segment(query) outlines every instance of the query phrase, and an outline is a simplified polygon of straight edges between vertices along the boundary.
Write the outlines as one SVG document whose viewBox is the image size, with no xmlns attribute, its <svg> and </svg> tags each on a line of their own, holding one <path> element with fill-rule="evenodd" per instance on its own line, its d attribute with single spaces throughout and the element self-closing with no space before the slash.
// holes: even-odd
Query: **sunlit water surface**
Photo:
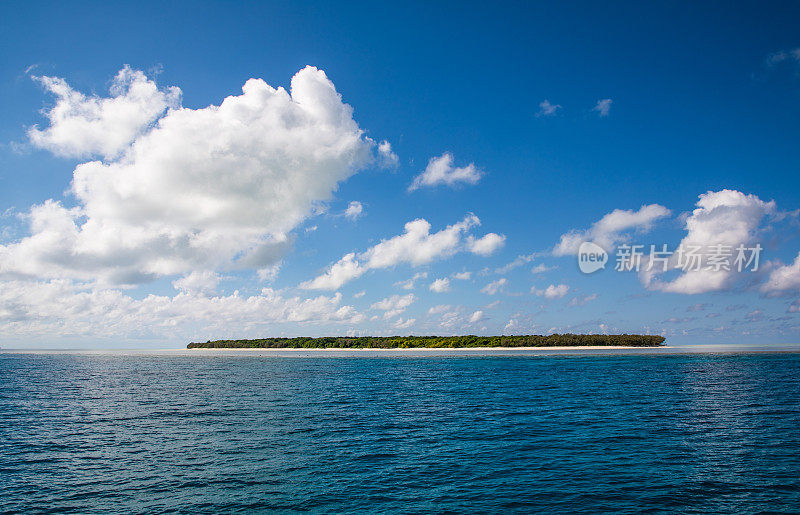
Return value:
<svg viewBox="0 0 800 515">
<path fill-rule="evenodd" d="M 686 511 L 727 512 L 798 511 L 800 504 L 800 354 L 796 352 L 753 352 L 755 348 L 731 348 L 724 352 L 688 348 L 670 351 L 457 353 L 450 351 L 390 352 L 194 351 L 166 352 L 0 353 L 0 511 L 119 512 L 230 512 L 245 511 L 377 512 Z"/>
</svg>

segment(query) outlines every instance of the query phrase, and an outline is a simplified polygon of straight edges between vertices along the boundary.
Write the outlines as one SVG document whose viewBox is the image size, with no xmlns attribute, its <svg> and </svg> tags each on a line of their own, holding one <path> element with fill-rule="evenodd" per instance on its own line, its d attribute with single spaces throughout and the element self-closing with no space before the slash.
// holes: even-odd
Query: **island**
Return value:
<svg viewBox="0 0 800 515">
<path fill-rule="evenodd" d="M 551 334 L 547 335 L 480 336 L 471 335 L 459 336 L 389 336 L 385 337 L 369 336 L 354 337 L 348 336 L 314 337 L 278 337 L 270 338 L 208 341 L 204 343 L 188 343 L 187 349 L 222 348 L 260 348 L 281 349 L 288 348 L 311 349 L 402 349 L 425 348 L 493 348 L 554 347 L 656 347 L 663 346 L 665 340 L 664 336 L 652 335 L 620 334 L 615 335 L 595 334 Z"/>
</svg>

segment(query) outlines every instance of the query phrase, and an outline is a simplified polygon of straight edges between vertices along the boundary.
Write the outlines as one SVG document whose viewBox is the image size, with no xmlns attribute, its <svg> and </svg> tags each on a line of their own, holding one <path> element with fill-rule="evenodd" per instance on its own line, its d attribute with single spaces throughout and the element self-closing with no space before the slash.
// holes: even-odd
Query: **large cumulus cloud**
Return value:
<svg viewBox="0 0 800 515">
<path fill-rule="evenodd" d="M 280 260 L 291 241 L 291 231 L 311 213 L 315 205 L 330 198 L 338 184 L 374 161 L 377 146 L 353 120 L 353 113 L 322 70 L 308 66 L 293 76 L 289 91 L 257 79 L 247 80 L 240 95 L 226 97 L 221 103 L 196 110 L 178 105 L 179 89 L 160 89 L 142 73 L 126 68 L 117 75 L 107 99 L 84 95 L 72 90 L 64 80 L 45 77 L 39 80 L 58 97 L 56 104 L 47 114 L 49 127 L 31 129 L 31 142 L 62 155 L 99 157 L 76 166 L 70 190 L 75 205 L 52 199 L 33 207 L 27 215 L 31 235 L 0 248 L 0 274 L 44 278 L 69 278 L 107 284 L 132 284 L 163 276 L 232 268 L 266 268 Z"/>
<path fill-rule="evenodd" d="M 721 245 L 733 250 L 740 246 L 751 247 L 758 243 L 761 235 L 763 220 L 776 213 L 776 205 L 774 201 L 765 202 L 753 194 L 746 194 L 739 191 L 726 189 L 718 191 L 710 191 L 699 196 L 696 207 L 686 219 L 685 226 L 686 234 L 679 246 L 688 249 L 694 247 L 699 249 L 698 254 L 705 263 L 715 246 Z M 704 266 L 682 271 L 679 261 L 679 256 L 676 252 L 669 259 L 667 267 L 669 271 L 680 271 L 679 275 L 671 280 L 665 280 L 660 277 L 663 273 L 656 267 L 645 266 L 640 273 L 641 280 L 649 289 L 684 294 L 697 294 L 730 289 L 743 274 L 734 267 L 723 269 L 715 269 Z"/>
</svg>

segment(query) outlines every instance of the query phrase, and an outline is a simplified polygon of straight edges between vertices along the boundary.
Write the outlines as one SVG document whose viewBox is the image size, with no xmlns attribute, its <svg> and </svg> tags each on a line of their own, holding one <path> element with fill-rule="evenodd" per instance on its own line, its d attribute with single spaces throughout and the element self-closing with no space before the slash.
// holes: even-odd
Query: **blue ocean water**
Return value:
<svg viewBox="0 0 800 515">
<path fill-rule="evenodd" d="M 687 512 L 737 513 L 800 511 L 800 353 L 701 353 L 672 355 L 616 354 L 460 356 L 456 355 L 293 356 L 211 353 L 183 354 L 36 353 L 0 354 L 0 512 L 174 512 L 195 513 L 286 511 L 335 512 Z"/>
</svg>

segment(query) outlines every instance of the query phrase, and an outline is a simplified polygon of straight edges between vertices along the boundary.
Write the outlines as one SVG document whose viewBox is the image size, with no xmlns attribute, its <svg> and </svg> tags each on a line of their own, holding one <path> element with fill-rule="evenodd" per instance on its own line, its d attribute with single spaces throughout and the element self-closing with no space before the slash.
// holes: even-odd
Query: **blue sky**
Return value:
<svg viewBox="0 0 800 515">
<path fill-rule="evenodd" d="M 7 346 L 179 346 L 190 340 L 275 335 L 374 334 L 519 334 L 559 332 L 649 332 L 666 335 L 671 343 L 790 342 L 800 336 L 800 239 L 798 235 L 800 137 L 800 7 L 795 3 L 577 3 L 417 4 L 328 3 L 70 4 L 6 2 L 0 5 L 0 103 L 0 344 Z M 619 244 L 678 246 L 682 243 L 762 246 L 759 271 L 674 271 L 653 276 L 612 270 Z M 611 254 L 608 268 L 584 275 L 564 238 L 600 242 Z M 242 86 L 250 79 L 263 79 L 249 93 L 243 97 Z M 242 106 L 213 109 L 233 95 Z"/>
</svg>

